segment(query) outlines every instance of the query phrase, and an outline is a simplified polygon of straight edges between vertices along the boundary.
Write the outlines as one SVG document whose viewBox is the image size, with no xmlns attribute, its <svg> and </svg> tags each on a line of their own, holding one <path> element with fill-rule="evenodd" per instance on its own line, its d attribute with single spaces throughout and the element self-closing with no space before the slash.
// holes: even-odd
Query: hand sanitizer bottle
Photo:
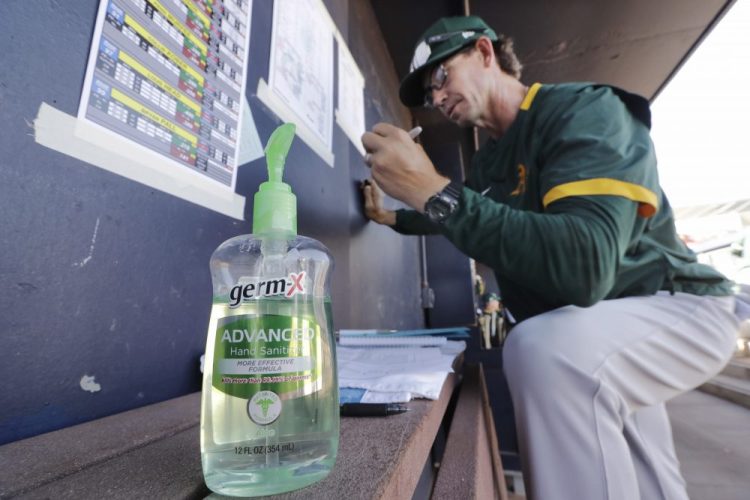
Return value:
<svg viewBox="0 0 750 500">
<path fill-rule="evenodd" d="M 276 494 L 304 487 L 326 477 L 336 462 L 339 434 L 339 404 L 329 286 L 333 260 L 327 248 L 317 241 L 296 234 L 296 198 L 289 185 L 282 182 L 284 163 L 295 133 L 294 124 L 284 124 L 274 131 L 265 149 L 269 180 L 261 184 L 254 198 L 253 234 L 234 237 L 221 244 L 213 254 L 210 263 L 213 285 L 213 302 L 207 338 L 202 394 L 201 431 L 202 468 L 207 486 L 215 492 L 232 496 L 255 496 Z"/>
</svg>

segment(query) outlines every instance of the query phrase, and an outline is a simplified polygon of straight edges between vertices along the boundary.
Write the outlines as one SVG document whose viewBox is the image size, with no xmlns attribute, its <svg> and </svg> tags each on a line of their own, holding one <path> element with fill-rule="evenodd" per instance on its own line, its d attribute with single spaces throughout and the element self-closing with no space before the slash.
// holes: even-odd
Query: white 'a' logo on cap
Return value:
<svg viewBox="0 0 750 500">
<path fill-rule="evenodd" d="M 416 47 L 410 67 L 410 72 L 414 71 L 425 64 L 429 58 L 431 54 L 431 48 L 424 40 Z"/>
<path fill-rule="evenodd" d="M 459 32 L 451 32 L 429 37 L 419 43 L 415 50 L 410 67 L 410 72 L 412 72 L 425 64 L 431 55 L 431 48 L 430 43 L 441 42 L 460 34 L 465 40 L 468 39 L 477 34 L 477 31 L 463 31 Z"/>
</svg>

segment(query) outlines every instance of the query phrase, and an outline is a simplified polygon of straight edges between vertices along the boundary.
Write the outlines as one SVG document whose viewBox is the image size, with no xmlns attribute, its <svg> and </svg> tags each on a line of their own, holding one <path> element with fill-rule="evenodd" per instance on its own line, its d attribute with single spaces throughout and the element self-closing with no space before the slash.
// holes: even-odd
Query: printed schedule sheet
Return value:
<svg viewBox="0 0 750 500">
<path fill-rule="evenodd" d="M 228 188 L 234 189 L 245 86 L 252 4 L 250 0 L 101 0 L 78 116 L 134 142 L 134 147 L 143 147 L 165 156 L 164 168 L 187 168 L 198 174 L 196 182 L 218 182 Z"/>
</svg>

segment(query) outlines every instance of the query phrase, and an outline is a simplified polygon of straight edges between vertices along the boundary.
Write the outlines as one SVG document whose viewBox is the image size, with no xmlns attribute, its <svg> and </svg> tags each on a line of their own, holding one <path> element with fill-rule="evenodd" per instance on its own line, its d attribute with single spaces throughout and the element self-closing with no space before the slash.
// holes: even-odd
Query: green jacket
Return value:
<svg viewBox="0 0 750 500">
<path fill-rule="evenodd" d="M 650 116 L 647 100 L 612 87 L 588 84 L 535 85 L 531 87 L 513 124 L 501 138 L 488 140 L 474 156 L 458 209 L 440 225 L 433 224 L 415 210 L 398 210 L 394 229 L 405 234 L 443 234 L 467 255 L 494 269 L 504 303 L 518 321 L 564 305 L 590 306 L 603 299 L 653 294 L 661 289 L 703 295 L 731 295 L 731 283 L 717 271 L 696 261 L 695 254 L 676 236 L 673 213 L 659 184 L 653 144 L 649 136 Z"/>
</svg>

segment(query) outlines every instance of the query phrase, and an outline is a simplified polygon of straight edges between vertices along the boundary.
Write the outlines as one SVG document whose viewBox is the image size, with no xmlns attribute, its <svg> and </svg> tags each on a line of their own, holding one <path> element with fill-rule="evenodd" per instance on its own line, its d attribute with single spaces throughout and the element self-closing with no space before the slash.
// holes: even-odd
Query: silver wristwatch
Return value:
<svg viewBox="0 0 750 500">
<path fill-rule="evenodd" d="M 429 198 L 425 204 L 424 212 L 428 219 L 437 223 L 441 223 L 458 208 L 459 200 L 462 193 L 462 186 L 459 182 L 451 181 L 445 188 L 436 194 Z"/>
</svg>

